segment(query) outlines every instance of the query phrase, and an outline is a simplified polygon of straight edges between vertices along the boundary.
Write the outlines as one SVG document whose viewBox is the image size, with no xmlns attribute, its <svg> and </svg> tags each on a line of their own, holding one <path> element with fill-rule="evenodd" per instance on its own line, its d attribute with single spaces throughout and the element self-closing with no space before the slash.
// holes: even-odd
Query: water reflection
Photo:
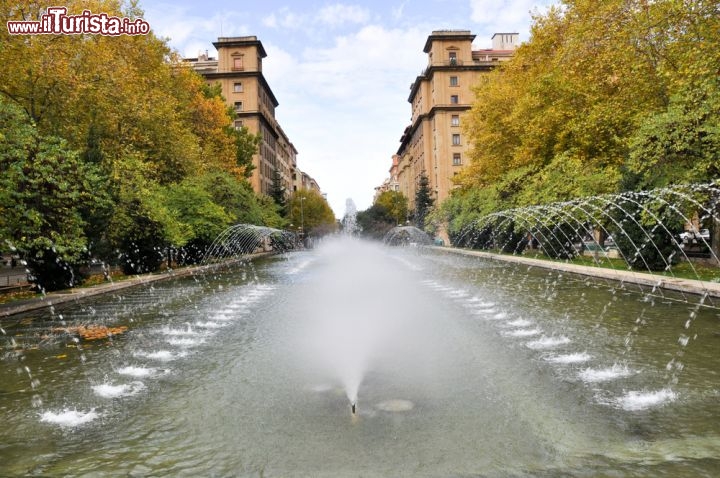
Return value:
<svg viewBox="0 0 720 478">
<path fill-rule="evenodd" d="M 27 317 L 3 324 L 0 405 L 6 424 L 0 433 L 0 460 L 7 475 L 162 474 L 301 476 L 554 476 L 558 475 L 675 476 L 683 468 L 707 477 L 719 473 L 720 432 L 715 409 L 719 395 L 718 310 L 654 297 L 620 285 L 528 268 L 407 248 L 390 249 L 349 241 L 268 259 L 200 280 L 184 279 L 129 291 L 37 317 Z M 128 328 L 124 332 L 104 339 L 86 340 L 72 331 L 90 325 Z M 358 404 L 357 420 L 351 420 L 348 403 L 354 398 Z M 695 314 L 691 329 L 684 328 L 690 314 Z"/>
</svg>

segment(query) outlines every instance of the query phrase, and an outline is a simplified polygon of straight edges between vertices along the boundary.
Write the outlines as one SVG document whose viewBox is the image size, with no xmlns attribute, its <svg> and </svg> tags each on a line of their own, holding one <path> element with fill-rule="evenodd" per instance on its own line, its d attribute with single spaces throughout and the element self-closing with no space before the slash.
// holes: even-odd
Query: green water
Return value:
<svg viewBox="0 0 720 478">
<path fill-rule="evenodd" d="M 698 297 L 656 297 L 631 287 L 535 269 L 409 249 L 383 249 L 347 241 L 242 266 L 201 280 L 185 279 L 128 291 L 41 315 L 4 321 L 0 367 L 0 476 L 489 476 L 718 476 L 720 472 L 719 368 L 720 318 L 716 309 L 696 306 Z M 64 330 L 79 324 L 129 327 L 111 340 L 78 341 Z M 357 385 L 358 417 L 351 417 L 347 388 Z"/>
</svg>

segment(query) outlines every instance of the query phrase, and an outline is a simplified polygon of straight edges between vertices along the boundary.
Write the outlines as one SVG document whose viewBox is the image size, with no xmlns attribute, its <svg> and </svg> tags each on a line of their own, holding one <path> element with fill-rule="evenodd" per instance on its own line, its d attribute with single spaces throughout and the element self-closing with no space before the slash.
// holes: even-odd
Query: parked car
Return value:
<svg viewBox="0 0 720 478">
<path fill-rule="evenodd" d="M 710 234 L 709 229 L 702 229 L 699 231 L 693 229 L 691 230 L 685 231 L 679 234 L 680 239 L 684 243 L 697 243 L 702 241 L 709 242 L 710 238 Z"/>
</svg>

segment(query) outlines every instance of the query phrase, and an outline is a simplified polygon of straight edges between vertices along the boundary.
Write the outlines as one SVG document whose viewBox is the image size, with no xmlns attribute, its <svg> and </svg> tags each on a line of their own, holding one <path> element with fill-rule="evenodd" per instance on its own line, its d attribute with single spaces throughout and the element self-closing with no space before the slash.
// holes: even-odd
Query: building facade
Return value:
<svg viewBox="0 0 720 478">
<path fill-rule="evenodd" d="M 383 184 L 375 188 L 375 192 L 373 201 L 374 203 L 381 193 L 388 191 L 400 191 L 400 186 L 398 182 L 398 170 L 399 158 L 397 155 L 393 155 L 391 168 L 389 170 L 389 176 L 383 183 Z"/>
<path fill-rule="evenodd" d="M 408 198 L 409 206 L 413 209 L 418 181 L 422 174 L 427 175 L 436 205 L 447 198 L 453 187 L 452 178 L 465 166 L 470 145 L 462 132 L 463 117 L 470 108 L 474 99 L 473 87 L 480 77 L 493 69 L 501 62 L 511 58 L 519 42 L 517 33 L 498 33 L 493 36 L 491 49 L 473 50 L 472 43 L 475 37 L 469 30 L 435 30 L 428 38 L 423 50 L 428 56 L 428 65 L 421 75 L 411 84 L 408 101 L 411 105 L 411 123 L 405 129 L 400 139 L 400 146 L 393 158 L 393 167 L 396 175 L 392 183 Z"/>
<path fill-rule="evenodd" d="M 213 44 L 217 51 L 217 58 L 209 57 L 207 53 L 196 58 L 185 58 L 184 62 L 192 67 L 205 78 L 209 84 L 219 84 L 224 98 L 233 109 L 235 115 L 234 126 L 239 129 L 245 127 L 251 133 L 260 136 L 261 140 L 258 151 L 253 157 L 254 170 L 249 181 L 257 194 L 271 194 L 276 170 L 279 172 L 283 188 L 289 193 L 296 189 L 298 172 L 297 167 L 297 151 L 275 118 L 275 110 L 279 104 L 262 72 L 262 61 L 267 55 L 261 42 L 254 36 L 243 37 L 221 37 Z"/>
</svg>

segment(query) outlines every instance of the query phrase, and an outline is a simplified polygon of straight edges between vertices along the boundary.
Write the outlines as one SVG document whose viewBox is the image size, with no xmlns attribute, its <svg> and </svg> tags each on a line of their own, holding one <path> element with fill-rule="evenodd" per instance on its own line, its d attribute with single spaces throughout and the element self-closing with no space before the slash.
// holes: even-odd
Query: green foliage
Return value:
<svg viewBox="0 0 720 478">
<path fill-rule="evenodd" d="M 156 270 L 162 262 L 165 250 L 173 244 L 181 245 L 187 241 L 191 234 L 191 230 L 171 214 L 165 203 L 165 189 L 146 175 L 146 170 L 151 166 L 136 157 L 129 156 L 117 165 L 123 168 L 114 171 L 116 194 L 116 207 L 110 221 L 107 232 L 108 240 L 116 254 L 112 259 L 119 260 L 125 273 L 130 274 L 144 273 Z"/>
<path fill-rule="evenodd" d="M 253 155 L 257 153 L 261 139 L 260 135 L 252 135 L 246 127 L 242 127 L 239 131 L 235 129 L 231 130 L 234 137 L 235 152 L 236 150 L 235 158 L 237 166 L 243 168 L 245 178 L 249 178 L 255 168 L 253 161 Z"/>
<path fill-rule="evenodd" d="M 679 245 L 675 237 L 675 231 L 682 230 L 682 222 L 669 205 L 663 201 L 651 200 L 645 195 L 629 193 L 621 196 L 612 212 L 615 222 L 610 226 L 617 246 L 630 269 L 644 271 L 669 271 L 673 265 L 678 263 L 681 256 Z"/>
<path fill-rule="evenodd" d="M 641 124 L 637 132 L 631 139 L 631 150 L 629 168 L 642 179 L 641 185 L 647 187 L 659 187 L 677 183 L 704 182 L 709 178 L 720 177 L 720 80 L 713 78 L 705 81 L 698 85 L 689 85 L 671 98 L 666 110 L 649 115 Z"/>
<path fill-rule="evenodd" d="M 332 210 L 323 196 L 319 193 L 313 190 L 306 189 L 297 191 L 290 202 L 289 207 L 289 218 L 294 225 L 295 230 L 302 232 L 305 237 L 318 237 L 335 231 L 337 227 L 336 219 Z"/>
<path fill-rule="evenodd" d="M 87 254 L 88 241 L 85 232 L 87 223 L 83 213 L 91 213 L 107 205 L 108 199 L 100 173 L 95 165 L 83 162 L 77 152 L 70 149 L 65 141 L 56 137 L 40 135 L 27 115 L 16 106 L 0 100 L 0 192 L 0 213 L 3 219 L 0 223 L 0 237 L 18 249 L 28 264 L 39 284 L 47 290 L 70 286 L 79 283 L 80 279 L 77 269 Z"/>
<path fill-rule="evenodd" d="M 540 227 L 533 231 L 533 237 L 537 239 L 544 253 L 549 257 L 555 259 L 570 259 L 576 256 L 578 252 L 572 245 L 581 240 L 581 236 L 578 232 L 577 225 L 563 217 L 555 215 L 551 215 L 545 219 Z"/>
<path fill-rule="evenodd" d="M 427 216 L 430 212 L 433 206 L 434 202 L 429 184 L 429 179 L 423 170 L 418 181 L 418 185 L 415 197 L 415 208 L 414 221 L 417 228 L 424 230 Z"/>
<path fill-rule="evenodd" d="M 369 209 L 357 212 L 356 220 L 360 235 L 364 237 L 379 240 L 383 239 L 387 232 L 397 225 L 396 218 L 390 213 L 386 207 L 376 202 Z"/>
<path fill-rule="evenodd" d="M 192 240 L 209 245 L 225 228 L 231 224 L 233 219 L 220 204 L 214 202 L 211 193 L 203 186 L 203 177 L 198 178 L 187 178 L 180 183 L 169 186 L 159 192 L 170 215 L 182 223 L 187 235 L 187 241 Z M 181 247 L 184 244 L 173 244 Z"/>
<path fill-rule="evenodd" d="M 279 214 L 282 216 L 286 215 L 287 211 L 287 202 L 286 191 L 283 185 L 282 180 L 282 176 L 279 170 L 276 169 L 273 174 L 273 181 L 271 193 L 270 195 L 275 203 L 278 209 Z"/>
<path fill-rule="evenodd" d="M 375 203 L 385 209 L 388 215 L 393 219 L 395 223 L 394 225 L 404 225 L 408 216 L 408 200 L 400 191 L 384 191 L 376 198 Z"/>
<path fill-rule="evenodd" d="M 458 237 L 478 218 L 496 211 L 630 190 L 638 190 L 720 178 L 720 49 L 720 18 L 718 1 L 634 0 L 564 0 L 561 5 L 535 15 L 530 40 L 518 48 L 513 59 L 482 78 L 475 87 L 476 99 L 463 124 L 471 145 L 471 163 L 459 174 L 459 187 L 433 217 L 446 219 L 451 238 Z M 561 256 L 569 255 L 561 244 L 556 244 Z"/>
<path fill-rule="evenodd" d="M 168 249 L 195 246 L 199 248 L 230 223 L 243 222 L 281 227 L 287 224 L 267 198 L 258 197 L 246 181 L 253 169 L 253 155 L 257 152 L 260 138 L 234 126 L 234 113 L 228 108 L 217 85 L 208 85 L 155 35 L 105 37 L 98 35 L 9 35 L 6 29 L 0 29 L 0 140 L 1 145 L 0 212 L 0 238 L 17 246 L 32 264 L 36 276 L 53 288 L 77 282 L 77 266 L 89 255 L 115 262 L 120 261 L 129 273 L 156 270 Z M 72 14 L 87 9 L 118 16 L 143 16 L 137 4 L 103 0 L 70 0 L 64 4 Z M 0 21 L 18 20 L 20 16 L 37 17 L 44 5 L 13 0 L 0 0 Z M 43 275 L 38 271 L 56 269 Z"/>
<path fill-rule="evenodd" d="M 280 216 L 274 203 L 269 197 L 256 195 L 247 180 L 240 180 L 221 170 L 212 170 L 198 178 L 199 183 L 210 195 L 214 203 L 222 206 L 231 219 L 232 224 L 244 223 L 279 228 L 284 228 L 289 223 Z"/>
<path fill-rule="evenodd" d="M 373 205 L 366 210 L 358 212 L 356 218 L 356 223 L 358 227 L 358 231 L 360 235 L 372 239 L 381 240 L 390 229 L 399 225 L 405 225 L 409 213 L 408 208 L 408 200 L 401 192 L 395 191 L 383 191 L 376 199 Z"/>
</svg>

